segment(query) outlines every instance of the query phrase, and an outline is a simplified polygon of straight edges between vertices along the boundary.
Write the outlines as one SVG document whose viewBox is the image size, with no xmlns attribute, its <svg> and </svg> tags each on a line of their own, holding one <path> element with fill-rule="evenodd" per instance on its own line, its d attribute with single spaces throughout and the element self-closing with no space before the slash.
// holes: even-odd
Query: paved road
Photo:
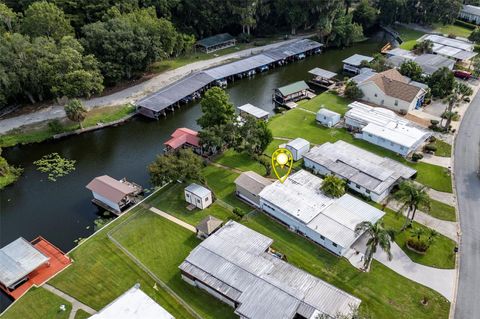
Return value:
<svg viewBox="0 0 480 319">
<path fill-rule="evenodd" d="M 480 285 L 480 179 L 476 175 L 476 171 L 479 167 L 480 147 L 480 94 L 476 94 L 470 106 L 464 116 L 456 139 L 455 147 L 454 168 L 461 227 L 462 231 L 460 251 L 461 255 L 460 262 L 460 272 L 455 313 L 455 319 L 462 319 L 479 318 L 480 314 L 479 289 Z"/>
</svg>

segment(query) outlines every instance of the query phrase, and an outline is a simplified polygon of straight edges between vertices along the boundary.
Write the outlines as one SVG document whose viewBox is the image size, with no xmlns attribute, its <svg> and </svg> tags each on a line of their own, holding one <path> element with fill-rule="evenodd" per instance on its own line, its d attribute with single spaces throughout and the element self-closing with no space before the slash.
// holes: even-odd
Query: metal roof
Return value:
<svg viewBox="0 0 480 319">
<path fill-rule="evenodd" d="M 349 79 L 352 81 L 356 83 L 357 85 L 362 83 L 368 80 L 377 73 L 371 69 L 367 69 L 362 72 L 362 71 L 357 75 Z"/>
<path fill-rule="evenodd" d="M 412 126 L 404 125 L 400 125 L 397 123 L 391 122 L 385 126 L 381 126 L 374 123 L 370 123 L 362 129 L 362 132 L 383 138 L 394 143 L 408 148 L 412 148 L 415 146 L 420 144 L 424 141 L 431 136 L 431 133 Z"/>
<path fill-rule="evenodd" d="M 209 235 L 212 233 L 222 225 L 223 221 L 213 216 L 209 215 L 203 219 L 196 227 L 197 230 L 202 232 L 205 234 Z"/>
<path fill-rule="evenodd" d="M 310 147 L 310 142 L 302 138 L 297 138 L 295 139 L 290 141 L 285 145 L 292 148 L 298 150 L 306 146 Z"/>
<path fill-rule="evenodd" d="M 338 314 L 350 315 L 353 307 L 358 306 L 362 301 L 306 272 L 299 269 L 272 255 L 267 252 L 273 240 L 233 221 L 229 221 L 220 229 L 205 240 L 191 252 L 179 268 L 183 271 L 197 278 L 222 294 L 228 296 L 239 304 L 235 311 L 239 315 L 250 319 L 281 318 L 292 319 L 298 312 L 310 319 L 316 311 L 332 317 Z"/>
<path fill-rule="evenodd" d="M 25 239 L 21 237 L 0 249 L 0 281 L 5 287 L 9 287 L 23 278 L 36 269 L 49 261 L 49 257 L 46 256 Z"/>
<path fill-rule="evenodd" d="M 329 79 L 333 78 L 337 75 L 335 72 L 331 72 L 331 71 L 316 67 L 316 68 L 313 69 L 309 71 L 309 73 L 323 78 Z"/>
<path fill-rule="evenodd" d="M 240 174 L 235 180 L 235 184 L 247 190 L 254 195 L 258 195 L 264 188 L 272 183 L 272 181 L 252 171 L 247 171 Z"/>
<path fill-rule="evenodd" d="M 400 56 L 392 56 L 387 59 L 389 63 L 396 67 L 400 67 L 404 62 L 409 61 L 413 61 L 419 65 L 422 69 L 423 73 L 430 75 L 439 69 L 443 67 L 447 67 L 448 69 L 452 70 L 455 64 L 455 61 L 444 56 L 436 54 L 421 54 L 423 55 L 408 57 L 408 58 Z"/>
<path fill-rule="evenodd" d="M 92 319 L 143 319 L 153 318 L 158 319 L 174 319 L 174 317 L 140 289 L 138 284 L 128 290 L 112 302 L 97 313 L 89 318 Z"/>
<path fill-rule="evenodd" d="M 187 191 L 193 194 L 202 198 L 203 198 L 211 194 L 211 191 L 205 187 L 197 184 L 195 183 L 193 183 L 191 184 L 185 188 L 185 191 Z"/>
<path fill-rule="evenodd" d="M 381 194 L 402 179 L 410 179 L 417 171 L 392 159 L 386 157 L 382 157 L 340 140 L 333 144 L 329 142 L 322 144 L 311 149 L 304 157 L 325 168 L 335 174 L 355 183 L 376 194 Z"/>
<path fill-rule="evenodd" d="M 86 186 L 86 188 L 116 203 L 120 202 L 126 196 L 136 191 L 136 188 L 128 184 L 115 179 L 107 175 L 103 175 L 95 178 Z"/>
<path fill-rule="evenodd" d="M 219 34 L 205 38 L 202 39 L 196 42 L 197 45 L 202 46 L 207 48 L 209 47 L 218 45 L 227 42 L 234 40 L 236 39 L 231 35 L 227 33 L 221 33 L 223 34 Z"/>
<path fill-rule="evenodd" d="M 344 60 L 342 62 L 345 64 L 347 64 L 355 66 L 360 66 L 363 60 L 364 61 L 370 62 L 374 59 L 373 57 L 357 54 L 355 54 Z"/>
<path fill-rule="evenodd" d="M 266 115 L 268 118 L 269 112 L 266 111 L 251 104 L 248 103 L 238 107 L 238 109 L 251 115 L 257 118 L 258 119 L 264 118 Z"/>
<path fill-rule="evenodd" d="M 217 80 L 219 79 L 223 79 L 232 75 L 247 72 L 268 64 L 275 62 L 275 60 L 263 54 L 257 55 L 226 64 L 209 69 L 205 70 L 204 73 L 213 78 Z"/>
<path fill-rule="evenodd" d="M 471 5 L 463 5 L 462 10 L 461 8 L 461 13 L 465 13 L 473 15 L 480 16 L 480 7 Z"/>
<path fill-rule="evenodd" d="M 330 110 L 326 108 L 322 108 L 316 113 L 327 117 L 335 117 L 340 116 L 340 114 L 336 112 Z"/>
<path fill-rule="evenodd" d="M 433 42 L 433 51 L 434 53 L 450 57 L 461 60 L 466 60 L 470 59 L 478 54 L 477 52 L 474 52 L 474 44 L 467 40 L 449 38 L 441 35 L 433 34 L 425 34 L 416 41 L 419 42 L 429 40 Z"/>
<path fill-rule="evenodd" d="M 291 84 L 278 88 L 277 89 L 283 96 L 287 96 L 291 94 L 299 92 L 304 90 L 309 89 L 309 87 L 306 83 L 305 81 L 298 81 Z"/>
<path fill-rule="evenodd" d="M 371 221 L 375 223 L 385 214 L 377 209 L 348 194 L 336 199 L 327 196 L 321 191 L 322 179 L 304 170 L 300 170 L 286 179 L 283 183 L 278 181 L 267 187 L 260 193 L 261 199 L 274 205 L 293 218 L 304 224 L 312 230 L 334 242 L 343 248 L 348 248 L 358 236 L 354 232 L 355 225 L 362 221 Z"/>
</svg>

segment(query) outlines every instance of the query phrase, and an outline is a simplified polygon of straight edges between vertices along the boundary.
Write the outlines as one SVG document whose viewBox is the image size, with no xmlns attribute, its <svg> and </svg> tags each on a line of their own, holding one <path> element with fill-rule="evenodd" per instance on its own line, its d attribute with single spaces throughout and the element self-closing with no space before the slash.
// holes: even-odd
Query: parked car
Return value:
<svg viewBox="0 0 480 319">
<path fill-rule="evenodd" d="M 454 76 L 461 79 L 466 80 L 470 79 L 472 76 L 473 75 L 469 72 L 461 70 L 458 70 L 454 71 Z"/>
</svg>

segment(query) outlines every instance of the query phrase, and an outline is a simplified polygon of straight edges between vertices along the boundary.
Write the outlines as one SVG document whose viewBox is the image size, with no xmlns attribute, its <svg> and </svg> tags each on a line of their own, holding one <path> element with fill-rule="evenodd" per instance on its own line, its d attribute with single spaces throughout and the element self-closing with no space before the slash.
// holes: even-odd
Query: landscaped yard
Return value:
<svg viewBox="0 0 480 319">
<path fill-rule="evenodd" d="M 196 238 L 194 233 L 159 216 L 147 211 L 143 211 L 114 232 L 113 236 L 158 277 L 205 319 L 239 318 L 233 312 L 232 308 L 200 289 L 192 286 L 181 279 L 178 267 L 190 252 L 194 248 L 199 244 L 200 240 Z"/>
<path fill-rule="evenodd" d="M 75 314 L 75 319 L 86 319 L 91 317 L 91 315 L 81 309 L 78 309 L 76 315 Z"/>
<path fill-rule="evenodd" d="M 434 27 L 434 32 L 439 32 L 446 35 L 452 34 L 458 37 L 462 37 L 467 38 L 471 34 L 472 30 L 465 27 L 453 24 L 445 25 L 439 24 L 435 24 Z"/>
<path fill-rule="evenodd" d="M 284 226 L 267 217 L 263 213 L 258 214 L 243 221 L 246 226 L 274 239 L 273 248 L 285 254 L 289 262 L 326 281 L 345 291 L 354 295 L 362 300 L 361 311 L 370 313 L 375 318 L 419 319 L 424 318 L 448 318 L 450 304 L 444 297 L 430 289 L 415 283 L 401 276 L 374 260 L 370 273 L 362 272 L 353 267 L 346 259 L 337 257 L 300 236 L 290 231 Z M 421 300 L 426 297 L 429 301 L 426 307 L 422 305 Z"/>
<path fill-rule="evenodd" d="M 406 241 L 411 235 L 411 228 L 407 229 L 402 232 L 401 229 L 404 224 L 405 218 L 397 214 L 389 209 L 385 209 L 386 214 L 383 218 L 383 222 L 385 223 L 385 227 L 395 230 L 396 234 L 395 237 L 395 241 L 412 260 L 417 263 L 437 268 L 450 269 L 455 268 L 455 257 L 454 248 L 456 244 L 454 241 L 440 234 L 438 236 L 427 251 L 425 255 L 422 255 L 412 251 L 406 246 Z M 425 232 L 424 236 L 428 236 L 428 228 L 418 223 L 414 222 L 412 226 L 413 229 L 422 228 Z"/>
<path fill-rule="evenodd" d="M 107 238 L 107 232 L 134 213 L 141 209 L 135 208 L 98 232 L 71 253 L 74 263 L 64 271 L 51 280 L 50 284 L 97 310 L 101 309 L 118 297 L 137 283 L 141 284 L 141 289 L 168 311 L 177 318 L 193 318 L 179 302 L 163 289 L 153 289 L 154 280 L 138 267 Z M 140 230 L 141 234 L 145 234 L 144 230 Z"/>
<path fill-rule="evenodd" d="M 451 221 L 456 221 L 456 212 L 454 207 L 435 200 L 431 199 L 430 206 L 431 204 L 430 210 L 428 214 L 434 217 L 442 220 Z"/>
<path fill-rule="evenodd" d="M 407 161 L 403 158 L 390 151 L 360 139 L 355 139 L 346 129 L 332 128 L 328 128 L 318 125 L 315 119 L 315 115 L 300 109 L 295 109 L 282 114 L 280 114 L 272 118 L 269 122 L 269 126 L 275 137 L 280 137 L 291 138 L 302 137 L 315 144 L 322 144 L 326 142 L 334 142 L 340 139 L 377 154 L 381 156 L 386 156 L 401 162 L 417 170 L 417 181 L 436 190 L 446 192 L 452 192 L 451 176 L 446 168 L 422 162 L 415 163 Z"/>
<path fill-rule="evenodd" d="M 332 92 L 325 92 L 321 94 L 310 100 L 302 101 L 299 103 L 299 107 L 312 111 L 317 112 L 321 108 L 325 108 L 343 115 L 348 111 L 348 105 L 351 101 Z"/>
<path fill-rule="evenodd" d="M 434 143 L 432 143 L 437 149 L 435 152 L 436 157 L 437 156 L 446 157 L 451 157 L 451 153 L 452 147 L 451 145 L 441 140 L 437 139 Z"/>
<path fill-rule="evenodd" d="M 50 292 L 42 288 L 32 288 L 20 299 L 3 315 L 0 318 L 5 319 L 41 319 L 45 318 L 52 319 L 59 319 L 68 318 L 71 310 L 71 304 L 65 300 Z M 61 305 L 67 306 L 65 311 L 60 310 Z"/>
<path fill-rule="evenodd" d="M 403 42 L 400 46 L 400 48 L 407 50 L 412 50 L 416 42 L 416 40 L 426 33 L 419 31 L 399 26 L 396 26 L 395 29 L 400 34 L 400 38 L 401 38 Z"/>
<path fill-rule="evenodd" d="M 242 171 L 253 171 L 263 176 L 266 172 L 265 167 L 257 161 L 252 160 L 250 156 L 246 153 L 239 153 L 231 149 L 229 149 L 215 159 L 215 162 L 227 166 L 231 168 L 238 169 Z"/>
</svg>

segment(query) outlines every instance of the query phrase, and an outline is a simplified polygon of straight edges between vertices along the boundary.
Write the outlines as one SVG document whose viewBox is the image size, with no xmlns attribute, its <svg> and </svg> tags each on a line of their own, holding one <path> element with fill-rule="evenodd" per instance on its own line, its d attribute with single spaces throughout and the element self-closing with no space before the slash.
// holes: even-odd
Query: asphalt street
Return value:
<svg viewBox="0 0 480 319">
<path fill-rule="evenodd" d="M 480 95 L 478 92 L 464 115 L 455 143 L 454 171 L 459 210 L 461 228 L 462 232 L 460 250 L 460 270 L 455 315 L 455 319 L 465 319 L 480 318 L 480 177 L 476 175 L 480 167 Z"/>
</svg>

